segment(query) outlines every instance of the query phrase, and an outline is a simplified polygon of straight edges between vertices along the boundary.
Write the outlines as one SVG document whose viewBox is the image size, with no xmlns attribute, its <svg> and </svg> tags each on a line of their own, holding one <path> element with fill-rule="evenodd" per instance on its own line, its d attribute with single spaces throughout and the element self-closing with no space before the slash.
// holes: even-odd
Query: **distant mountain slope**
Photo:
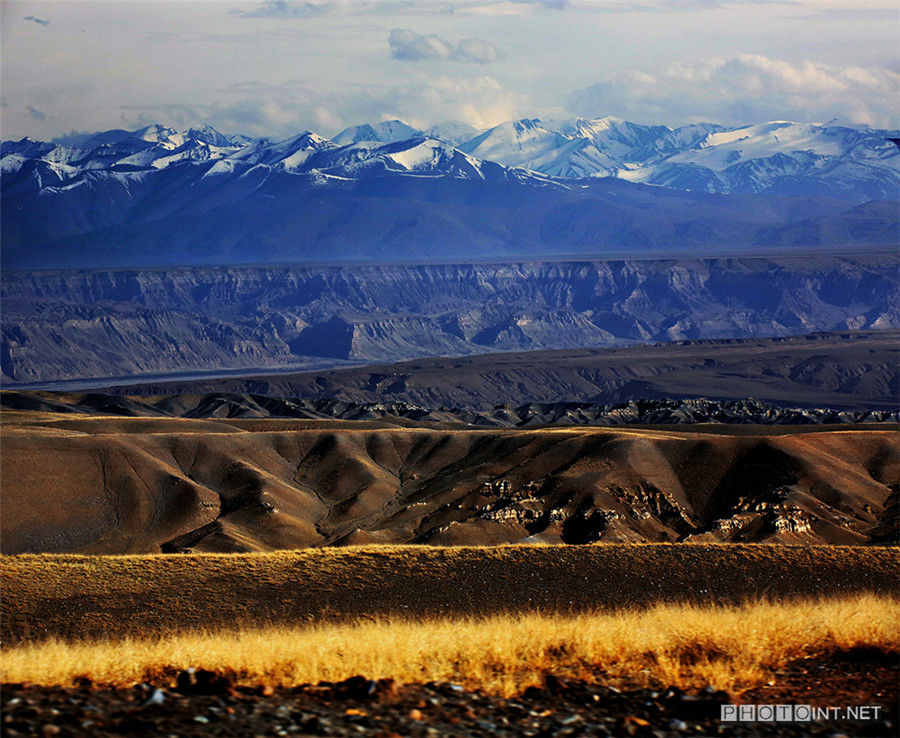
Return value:
<svg viewBox="0 0 900 738">
<path fill-rule="evenodd" d="M 820 330 L 900 329 L 900 296 L 897 254 L 766 259 L 647 260 L 359 267 L 243 267 L 6 274 L 2 283 L 2 334 L 0 366 L 5 384 L 94 379 L 108 385 L 113 378 L 184 373 L 317 369 L 348 363 L 386 363 L 430 356 L 458 356 L 509 351 L 603 347 L 706 338 L 734 338 L 795 335 Z M 529 384 L 519 396 L 525 397 L 535 389 Z"/>
<path fill-rule="evenodd" d="M 117 387 L 114 391 L 135 395 L 161 395 L 177 393 L 248 393 L 342 403 L 379 404 L 387 411 L 392 404 L 409 403 L 420 408 L 467 408 L 488 417 L 481 420 L 455 415 L 464 421 L 516 425 L 531 423 L 638 422 L 816 422 L 837 422 L 837 411 L 865 412 L 876 410 L 900 414 L 900 332 L 895 330 L 813 334 L 797 337 L 692 341 L 609 349 L 519 352 L 452 358 L 433 358 L 400 363 L 293 374 L 141 383 Z M 831 408 L 824 416 L 783 415 L 769 406 L 746 404 L 746 397 L 785 408 Z M 597 405 L 640 401 L 640 406 L 599 409 Z M 729 403 L 741 403 L 742 408 L 725 406 Z"/>
<path fill-rule="evenodd" d="M 560 177 L 609 176 L 692 191 L 723 193 L 759 193 L 835 197 L 858 201 L 883 199 L 896 200 L 900 194 L 900 154 L 889 140 L 896 132 L 865 128 L 777 121 L 731 129 L 713 124 L 697 124 L 674 129 L 663 126 L 643 126 L 612 117 L 552 122 L 529 119 L 501 124 L 460 145 L 460 149 L 476 156 Z"/>
<path fill-rule="evenodd" d="M 396 120 L 348 129 L 331 141 L 308 131 L 281 141 L 227 137 L 207 126 L 182 132 L 158 125 L 132 132 L 118 130 L 67 139 L 66 145 L 24 140 L 2 144 L 2 252 L 4 269 L 292 262 L 459 261 L 478 257 L 529 258 L 651 251 L 750 253 L 763 249 L 885 245 L 900 242 L 900 218 L 895 202 L 900 191 L 900 151 L 887 139 L 898 132 L 780 122 L 730 129 L 705 123 L 672 130 L 606 118 L 551 122 L 530 119 L 503 124 L 463 141 L 469 132 L 460 124 L 438 125 L 422 133 Z"/>
<path fill-rule="evenodd" d="M 577 178 L 599 174 L 606 176 L 614 176 L 620 162 L 597 146 L 588 138 L 568 135 L 542 127 L 539 120 L 523 120 L 500 125 L 459 146 L 461 150 L 481 158 L 502 163 L 508 166 L 518 166 L 562 178 Z"/>
</svg>

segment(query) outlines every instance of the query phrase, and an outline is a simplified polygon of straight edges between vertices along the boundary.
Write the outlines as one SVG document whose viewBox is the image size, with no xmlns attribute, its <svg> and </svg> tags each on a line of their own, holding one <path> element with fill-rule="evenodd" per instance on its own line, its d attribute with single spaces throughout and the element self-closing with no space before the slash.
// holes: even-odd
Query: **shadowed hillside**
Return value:
<svg viewBox="0 0 900 738">
<path fill-rule="evenodd" d="M 706 429 L 547 428 L 534 430 L 401 427 L 387 422 L 262 419 L 207 419 L 93 416 L 4 411 L 3 430 L 2 552 L 131 553 L 192 550 L 229 552 L 367 543 L 494 544 L 518 541 L 582 543 L 626 541 L 759 541 L 793 543 L 862 543 L 894 540 L 900 459 L 895 426 L 850 426 L 809 432 L 783 426 L 774 431 L 744 426 L 739 435 Z"/>
</svg>

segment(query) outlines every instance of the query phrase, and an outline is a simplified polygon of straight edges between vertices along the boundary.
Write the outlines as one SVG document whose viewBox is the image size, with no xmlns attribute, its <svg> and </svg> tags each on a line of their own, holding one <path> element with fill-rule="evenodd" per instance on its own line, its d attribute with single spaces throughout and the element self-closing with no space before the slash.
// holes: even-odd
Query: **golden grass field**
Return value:
<svg viewBox="0 0 900 738">
<path fill-rule="evenodd" d="M 0 611 L 3 643 L 8 644 L 58 637 L 66 639 L 143 637 L 147 635 L 285 626 L 372 616 L 396 618 L 487 617 L 508 613 L 573 613 L 687 602 L 701 604 L 841 596 L 856 593 L 895 593 L 900 561 L 900 551 L 893 547 L 799 546 L 744 544 L 609 544 L 589 546 L 511 546 L 442 548 L 423 546 L 370 546 L 237 555 L 62 556 L 34 555 L 0 557 L 3 591 Z"/>
<path fill-rule="evenodd" d="M 516 546 L 441 548 L 422 546 L 369 546 L 255 554 L 115 556 L 29 555 L 0 557 L 2 579 L 0 680 L 3 684 L 74 687 L 88 680 L 96 688 L 126 689 L 145 682 L 174 690 L 179 672 L 192 666 L 226 676 L 230 685 L 285 687 L 340 681 L 356 675 L 405 683 L 454 682 L 466 689 L 507 698 L 546 683 L 547 675 L 622 688 L 676 686 L 689 691 L 711 686 L 735 697 L 784 682 L 783 674 L 804 659 L 839 658 L 848 652 L 877 653 L 900 659 L 900 596 L 896 588 L 900 550 L 894 547 L 802 546 L 747 544 L 608 544 L 588 546 Z M 841 683 L 841 666 L 814 676 Z"/>
<path fill-rule="evenodd" d="M 763 601 L 736 606 L 663 604 L 644 609 L 576 614 L 499 615 L 483 618 L 363 619 L 350 623 L 322 623 L 298 627 L 280 627 L 69 643 L 58 639 L 4 648 L 0 680 L 7 682 L 70 686 L 87 677 L 97 686 L 126 687 L 146 681 L 173 684 L 177 672 L 191 666 L 230 676 L 238 684 L 284 686 L 342 680 L 358 674 L 407 682 L 448 681 L 507 697 L 541 684 L 545 673 L 612 684 L 696 688 L 709 685 L 735 693 L 767 683 L 775 671 L 791 660 L 861 647 L 900 653 L 900 600 L 896 596 L 860 594 L 782 603 Z"/>
</svg>

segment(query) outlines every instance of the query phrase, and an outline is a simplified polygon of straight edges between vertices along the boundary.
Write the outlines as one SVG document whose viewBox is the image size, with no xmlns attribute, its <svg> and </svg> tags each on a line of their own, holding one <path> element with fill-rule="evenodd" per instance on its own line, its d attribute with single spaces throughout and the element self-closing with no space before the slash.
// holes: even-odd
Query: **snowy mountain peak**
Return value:
<svg viewBox="0 0 900 738">
<path fill-rule="evenodd" d="M 458 147 L 462 151 L 480 158 L 498 162 L 508 166 L 528 166 L 531 160 L 567 143 L 570 139 L 561 133 L 548 130 L 542 127 L 538 119 L 523 119 L 500 124 L 490 129 Z"/>
<path fill-rule="evenodd" d="M 317 149 L 324 148 L 333 148 L 335 143 L 327 139 L 312 131 L 308 130 L 302 133 L 278 143 L 274 145 L 274 148 L 313 148 Z"/>
<path fill-rule="evenodd" d="M 175 147 L 183 145 L 186 139 L 185 134 L 179 132 L 174 129 L 158 124 L 153 124 L 145 128 L 140 129 L 133 134 L 137 138 L 144 141 L 161 144 L 165 146 Z"/>
<path fill-rule="evenodd" d="M 228 158 L 254 164 L 263 164 L 293 171 L 303 165 L 310 156 L 318 151 L 337 148 L 333 142 L 311 131 L 307 131 L 286 139 L 273 143 L 266 140 L 259 140 L 230 154 Z"/>
<path fill-rule="evenodd" d="M 393 120 L 383 121 L 375 126 L 375 130 L 385 136 L 395 141 L 416 136 L 421 134 L 421 132 L 399 120 Z"/>
<path fill-rule="evenodd" d="M 570 136 L 588 139 L 600 150 L 624 162 L 630 161 L 628 154 L 633 149 L 650 144 L 672 130 L 666 126 L 648 126 L 629 122 L 613 116 L 606 116 L 596 119 L 578 118 L 572 121 L 566 121 L 557 125 L 558 129 Z"/>
<path fill-rule="evenodd" d="M 391 143 L 423 135 L 422 132 L 398 120 L 390 120 L 374 124 L 364 124 L 347 128 L 332 139 L 337 145 L 348 145 L 365 141 L 371 141 L 383 143 Z"/>
<path fill-rule="evenodd" d="M 479 135 L 480 131 L 472 126 L 458 121 L 447 121 L 435 125 L 423 132 L 426 137 L 442 141 L 457 147 L 466 142 Z"/>
<path fill-rule="evenodd" d="M 611 128 L 620 126 L 626 123 L 623 119 L 613 116 L 604 116 L 602 117 L 593 119 L 589 118 L 577 118 L 574 122 L 574 127 L 579 130 L 597 132 Z"/>
<path fill-rule="evenodd" d="M 186 133 L 186 138 L 204 143 L 212 146 L 223 147 L 233 146 L 235 144 L 228 137 L 222 134 L 211 126 L 207 125 L 203 125 L 196 128 L 190 128 Z"/>
<path fill-rule="evenodd" d="M 37 141 L 29 137 L 24 137 L 17 141 L 3 141 L 0 156 L 6 156 L 12 154 L 22 155 L 27 157 L 40 156 L 54 148 L 53 143 L 46 143 Z"/>
</svg>

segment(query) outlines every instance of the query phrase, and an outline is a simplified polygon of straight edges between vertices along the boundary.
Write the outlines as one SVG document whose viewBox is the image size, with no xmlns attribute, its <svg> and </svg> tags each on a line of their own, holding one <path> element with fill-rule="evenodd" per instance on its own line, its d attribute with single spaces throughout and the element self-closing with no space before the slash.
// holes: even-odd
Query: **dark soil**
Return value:
<svg viewBox="0 0 900 738">
<path fill-rule="evenodd" d="M 335 684 L 307 685 L 291 689 L 238 687 L 211 672 L 182 673 L 176 684 L 162 687 L 146 684 L 127 690 L 98 689 L 86 684 L 72 689 L 10 684 L 2 686 L 2 735 L 7 736 L 201 736 L 370 736 L 374 738 L 478 736 L 530 736 L 551 738 L 567 736 L 897 736 L 898 721 L 898 657 L 868 651 L 794 662 L 777 675 L 775 685 L 754 690 L 736 698 L 709 688 L 689 695 L 675 688 L 625 690 L 546 675 L 544 688 L 531 688 L 515 699 L 503 699 L 445 683 L 399 685 L 390 680 L 372 681 L 360 676 Z M 880 705 L 878 720 L 820 720 L 804 723 L 722 723 L 721 705 L 737 702 L 748 704 L 795 704 L 835 707 Z"/>
</svg>

